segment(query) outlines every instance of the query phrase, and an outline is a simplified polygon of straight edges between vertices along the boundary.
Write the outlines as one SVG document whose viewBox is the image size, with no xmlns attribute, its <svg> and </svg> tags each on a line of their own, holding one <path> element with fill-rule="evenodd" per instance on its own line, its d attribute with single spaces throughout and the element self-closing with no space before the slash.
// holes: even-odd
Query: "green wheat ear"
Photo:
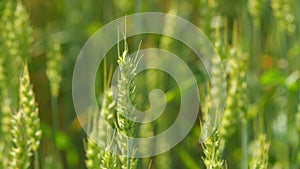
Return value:
<svg viewBox="0 0 300 169">
<path fill-rule="evenodd" d="M 92 111 L 90 115 L 91 115 L 92 124 L 89 129 L 91 133 L 92 138 L 88 138 L 87 140 L 86 147 L 86 158 L 87 158 L 85 162 L 88 169 L 114 169 L 118 168 L 117 164 L 119 162 L 116 155 L 104 149 L 100 148 L 98 144 L 93 140 L 91 139 L 105 140 L 112 141 L 112 135 L 111 137 L 110 133 L 106 133 L 107 129 L 102 121 L 99 120 L 99 115 L 93 111 Z M 101 106 L 100 115 L 101 119 L 103 119 L 110 124 L 112 128 L 114 125 L 116 114 L 115 107 L 115 103 L 112 97 L 112 93 L 110 89 L 106 89 L 106 91 L 104 91 L 104 94 Z"/>
<path fill-rule="evenodd" d="M 123 53 L 118 56 L 118 63 L 120 71 L 118 82 L 117 104 L 117 121 L 116 126 L 120 137 L 118 142 L 122 153 L 128 156 L 134 154 L 135 150 L 134 146 L 129 141 L 129 139 L 124 139 L 127 137 L 134 137 L 135 133 L 134 129 L 135 127 L 135 122 L 127 118 L 133 113 L 134 109 L 133 107 L 129 107 L 130 103 L 134 100 L 135 96 L 135 84 L 131 80 L 136 76 L 136 70 L 138 62 L 137 56 L 135 57 L 130 57 L 128 54 L 128 47 L 125 39 L 124 49 Z M 121 157 L 122 169 L 132 169 L 136 168 L 137 163 L 136 159 L 124 157 Z"/>
<path fill-rule="evenodd" d="M 224 167 L 224 161 L 221 157 L 220 139 L 219 136 L 217 129 L 210 137 L 201 144 L 204 152 L 205 157 L 202 157 L 203 162 L 207 169 L 223 169 Z M 211 100 L 211 96 L 209 95 L 207 95 L 205 99 L 205 100 L 202 111 L 203 113 L 203 119 L 206 120 L 207 120 L 208 116 L 208 113 L 212 103 Z M 201 129 L 202 129 L 201 123 L 200 125 Z"/>
<path fill-rule="evenodd" d="M 135 123 L 128 118 L 133 112 L 134 108 L 129 106 L 135 97 L 135 84 L 131 81 L 136 74 L 135 72 L 138 62 L 137 57 L 133 58 L 128 56 L 128 47 L 126 41 L 125 41 L 123 53 L 120 55 L 118 50 L 118 62 L 120 70 L 117 87 L 118 91 L 117 96 L 117 102 L 115 103 L 112 97 L 112 93 L 111 89 L 105 89 L 104 96 L 100 113 L 100 116 L 108 122 L 112 126 L 110 127 L 116 128 L 119 135 L 118 142 L 118 147 L 123 154 L 132 155 L 135 151 L 134 145 L 130 144 L 130 143 L 126 137 L 133 137 L 135 134 L 134 129 Z M 100 164 L 101 168 L 118 168 L 118 162 L 121 162 L 121 169 L 132 169 L 136 168 L 137 160 L 132 158 L 121 156 L 119 156 L 119 160 L 116 155 L 102 149 L 100 152 L 101 163 Z M 98 137 L 102 137 L 107 138 L 108 142 L 113 141 L 110 135 L 102 131 L 106 129 L 102 127 L 100 122 L 97 131 Z"/>
<path fill-rule="evenodd" d="M 62 80 L 61 76 L 61 72 L 62 66 L 61 67 L 62 59 L 62 53 L 60 45 L 53 39 L 52 38 L 49 42 L 48 46 L 47 59 L 48 59 L 47 63 L 47 67 L 46 74 L 50 82 L 51 94 L 56 97 L 58 97 L 59 94 L 60 84 Z"/>
<path fill-rule="evenodd" d="M 116 112 L 115 108 L 116 104 L 113 98 L 113 94 L 110 88 L 108 87 L 110 83 L 110 79 L 112 74 L 111 70 L 107 77 L 106 61 L 104 61 L 104 92 L 102 99 L 101 105 L 101 109 L 99 113 L 91 109 L 89 116 L 89 120 L 91 125 L 88 126 L 88 129 L 91 133 L 91 138 L 89 137 L 87 138 L 86 147 L 85 146 L 86 152 L 86 158 L 85 162 L 88 169 L 115 169 L 120 168 L 118 165 L 120 161 L 119 160 L 116 155 L 107 150 L 112 142 L 114 135 L 111 135 L 111 133 L 108 133 L 108 129 L 104 123 L 106 122 L 111 126 L 109 127 L 115 128 Z M 100 140 L 107 140 L 108 144 L 106 148 L 104 149 L 97 144 L 93 139 Z M 104 121 L 101 121 L 102 118 Z"/>
<path fill-rule="evenodd" d="M 204 151 L 205 157 L 206 158 L 202 158 L 205 165 L 207 169 L 223 169 L 224 161 L 221 157 L 220 149 L 219 144 L 220 146 L 220 140 L 217 132 L 214 132 L 202 145 Z"/>
<path fill-rule="evenodd" d="M 102 103 L 102 107 L 100 113 L 100 117 L 101 115 L 103 119 L 105 119 L 108 124 L 113 128 L 115 128 L 116 119 L 117 113 L 115 108 L 116 106 L 116 104 L 113 98 L 113 94 L 110 88 L 104 92 L 104 97 Z M 115 169 L 120 168 L 117 164 L 121 161 L 116 157 L 118 156 L 114 154 L 107 150 L 106 149 L 110 148 L 111 144 L 113 141 L 114 135 L 111 135 L 111 133 L 105 132 L 103 136 L 101 137 L 105 137 L 108 143 L 107 148 L 103 150 L 101 150 L 101 161 L 100 168 L 103 169 Z M 101 130 L 101 129 L 106 131 L 104 127 L 98 129 Z M 98 126 L 101 127 L 101 125 Z"/>
<path fill-rule="evenodd" d="M 21 76 L 19 88 L 19 111 L 14 114 L 11 121 L 12 142 L 13 144 L 11 152 L 11 156 L 10 167 L 14 169 L 16 168 L 21 169 L 27 169 L 30 164 L 30 159 L 35 151 L 37 151 L 39 146 L 42 133 L 40 129 L 40 121 L 38 115 L 38 108 L 32 86 L 30 83 L 30 78 L 27 65 L 25 65 Z"/>
<path fill-rule="evenodd" d="M 229 137 L 235 132 L 236 128 L 235 126 L 242 121 L 245 117 L 246 95 L 246 87 L 247 89 L 246 78 L 247 64 L 248 56 L 242 53 L 236 48 L 231 48 L 229 52 L 229 56 L 228 61 L 229 65 L 228 72 L 228 89 L 226 101 L 226 107 L 219 127 L 219 131 L 221 144 L 221 149 L 224 149 L 226 140 Z"/>
<path fill-rule="evenodd" d="M 268 167 L 268 154 L 270 146 L 270 144 L 267 140 L 266 142 L 266 135 L 262 134 L 258 136 L 258 137 L 254 142 L 254 144 L 252 150 L 254 150 L 252 153 L 252 159 L 250 160 L 249 167 L 251 169 L 267 169 Z"/>
<path fill-rule="evenodd" d="M 1 100 L 1 130 L 2 134 L 1 141 L 4 145 L 0 147 L 1 155 L 1 167 L 5 168 L 9 168 L 8 166 L 11 162 L 9 155 L 11 148 L 12 150 L 12 145 L 11 141 L 12 135 L 11 129 L 12 109 L 17 110 L 18 108 L 18 92 L 19 80 L 18 78 L 21 72 L 23 61 L 29 56 L 30 46 L 33 40 L 31 36 L 32 28 L 30 27 L 29 16 L 25 8 L 20 0 L 14 1 L 3 1 L 3 11 L 1 11 L 0 34 L 0 41 L 1 45 L 0 49 L 1 69 L 0 76 Z"/>
</svg>

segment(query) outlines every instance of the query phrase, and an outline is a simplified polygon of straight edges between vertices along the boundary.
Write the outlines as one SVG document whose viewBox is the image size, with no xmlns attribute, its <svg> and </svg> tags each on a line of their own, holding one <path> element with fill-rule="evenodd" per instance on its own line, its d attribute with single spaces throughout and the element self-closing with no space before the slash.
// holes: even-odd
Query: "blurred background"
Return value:
<svg viewBox="0 0 300 169">
<path fill-rule="evenodd" d="M 243 168 L 247 162 L 243 156 L 256 150 L 251 146 L 253 141 L 261 133 L 265 133 L 270 144 L 269 157 L 269 168 L 275 169 L 288 168 L 299 168 L 300 164 L 300 117 L 297 113 L 299 104 L 300 52 L 300 13 L 298 9 L 300 1 L 296 0 L 190 0 L 183 1 L 175 0 L 155 0 L 151 1 L 131 0 L 90 0 L 86 1 L 76 0 L 22 0 L 30 18 L 30 23 L 33 30 L 32 35 L 34 40 L 30 49 L 29 69 L 34 90 L 40 111 L 41 126 L 43 135 L 39 151 L 41 168 L 51 168 L 80 169 L 85 168 L 85 148 L 86 136 L 77 120 L 72 101 L 72 80 L 73 68 L 80 50 L 89 37 L 104 25 L 120 17 L 139 12 L 162 12 L 177 15 L 189 21 L 201 29 L 208 37 L 219 53 L 226 68 L 228 68 L 228 62 L 233 50 L 248 57 L 245 68 L 247 87 L 245 93 L 243 116 L 247 121 L 243 128 L 241 123 L 237 122 L 231 126 L 234 130 L 228 138 L 226 147 L 222 154 L 222 158 L 226 160 L 228 168 Z M 152 89 L 159 88 L 166 92 L 171 98 L 163 116 L 151 124 L 138 126 L 141 131 L 149 131 L 150 135 L 159 133 L 165 130 L 173 123 L 180 105 L 180 94 L 174 80 L 166 74 L 159 71 L 151 70 L 140 73 L 135 79 L 137 86 L 137 96 L 134 102 L 139 109 L 145 109 L 149 108 L 148 95 Z M 139 160 L 139 168 L 163 169 L 204 168 L 202 159 L 204 155 L 201 145 L 198 141 L 200 130 L 200 122 L 203 112 L 199 112 L 199 118 L 190 132 L 182 142 L 166 153 L 151 158 Z M 206 73 L 201 62 L 194 53 L 180 42 L 170 38 L 157 35 L 146 34 L 128 38 L 130 53 L 136 51 L 139 41 L 142 40 L 142 48 L 162 48 L 174 53 L 179 56 L 189 65 L 196 77 L 199 84 L 200 94 L 203 99 L 200 105 L 204 105 L 205 99 L 210 87 Z M 61 45 L 62 56 L 61 65 L 61 75 L 62 79 L 58 96 L 54 102 L 50 92 L 50 84 L 46 75 L 47 63 L 47 42 L 50 35 Z M 99 68 L 96 85 L 96 90 L 100 104 L 103 90 L 103 61 Z M 106 57 L 107 65 L 113 68 L 117 66 L 117 48 L 113 47 Z M 53 122 L 52 113 L 54 107 L 58 113 L 58 123 Z M 0 0 L 0 12 L 1 16 L 5 5 L 7 0 Z M 166 23 L 164 31 L 172 31 L 173 23 Z M 235 65 L 243 64 L 243 59 L 237 59 Z M 54 135 L 52 131 L 55 124 L 58 128 Z M 229 82 L 234 79 L 233 75 L 227 77 Z"/>
</svg>

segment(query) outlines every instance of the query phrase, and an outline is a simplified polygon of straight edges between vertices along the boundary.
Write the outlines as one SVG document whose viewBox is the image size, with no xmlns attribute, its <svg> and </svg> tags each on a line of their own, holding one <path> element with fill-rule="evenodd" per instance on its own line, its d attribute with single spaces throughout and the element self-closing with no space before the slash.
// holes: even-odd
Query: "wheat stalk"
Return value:
<svg viewBox="0 0 300 169">
<path fill-rule="evenodd" d="M 118 147 L 123 154 L 127 154 L 127 157 L 123 156 L 119 156 L 119 160 L 117 156 L 108 151 L 100 149 L 93 140 L 89 139 L 86 146 L 87 156 L 86 164 L 88 168 L 92 169 L 98 166 L 101 168 L 118 168 L 118 162 L 120 162 L 122 169 L 132 169 L 136 168 L 137 160 L 128 156 L 132 156 L 135 150 L 134 145 L 132 145 L 127 137 L 133 137 L 135 133 L 134 130 L 134 122 L 129 119 L 129 116 L 133 113 L 134 107 L 130 106 L 131 101 L 133 101 L 135 94 L 135 85 L 131 81 L 136 74 L 135 72 L 138 62 L 137 57 L 133 58 L 128 56 L 128 46 L 125 40 L 125 46 L 122 55 L 118 54 L 118 62 L 120 71 L 118 80 L 117 91 L 117 99 L 116 104 L 112 97 L 112 92 L 110 88 L 105 88 L 100 115 L 100 116 L 92 112 L 93 126 L 90 130 L 93 138 L 101 140 L 107 139 L 108 144 L 114 140 L 110 134 L 105 131 L 107 130 L 105 127 L 99 120 L 99 118 L 103 119 L 109 123 L 112 128 L 116 128 L 118 133 Z M 106 146 L 111 146 L 110 144 Z"/>
<path fill-rule="evenodd" d="M 252 148 L 253 152 L 252 153 L 252 158 L 249 164 L 249 168 L 252 169 L 267 169 L 268 167 L 268 154 L 270 146 L 270 143 L 266 141 L 266 135 L 262 134 L 258 136 L 258 137 L 254 142 L 254 147 Z"/>
<path fill-rule="evenodd" d="M 87 160 L 85 161 L 88 169 L 99 169 L 97 168 L 106 169 L 113 169 L 118 167 L 117 165 L 119 161 L 118 160 L 116 155 L 105 149 L 100 148 L 98 144 L 93 140 L 91 139 L 104 140 L 108 140 L 108 144 L 111 141 L 114 136 L 110 135 L 110 133 L 106 133 L 107 129 L 103 122 L 105 121 L 100 121 L 99 118 L 103 119 L 111 126 L 109 127 L 114 127 L 116 115 L 115 107 L 115 103 L 112 97 L 112 93 L 110 89 L 106 89 L 105 93 L 104 94 L 101 106 L 102 106 L 100 112 L 100 118 L 98 114 L 93 111 L 91 113 L 91 119 L 93 124 L 89 130 L 91 131 L 91 137 L 93 138 L 88 138 L 87 141 L 86 150 L 86 154 Z M 111 145 L 106 145 L 109 146 Z"/>
<path fill-rule="evenodd" d="M 0 102 L 1 106 L 0 113 L 0 127 L 1 125 L 0 131 L 0 135 L 2 136 L 0 140 L 0 152 L 4 152 L 2 153 L 0 153 L 0 168 L 7 168 L 8 164 L 7 156 L 10 145 L 11 136 L 10 129 L 10 121 L 12 113 L 11 114 L 10 104 L 10 100 L 8 99 L 6 86 L 5 85 L 5 81 L 6 79 L 3 68 L 4 67 L 3 58 L 4 57 L 0 57 Z"/>
<path fill-rule="evenodd" d="M 277 20 L 280 29 L 292 34 L 295 32 L 296 28 L 295 21 L 295 17 L 291 12 L 290 5 L 288 0 L 271 0 L 271 8 L 272 6 L 274 16 L 278 19 Z"/>
<path fill-rule="evenodd" d="M 226 106 L 221 122 L 219 129 L 220 138 L 221 142 L 221 149 L 224 149 L 225 145 L 226 139 L 230 136 L 235 132 L 235 126 L 241 122 L 245 117 L 245 113 L 246 90 L 247 86 L 246 81 L 247 59 L 247 55 L 243 54 L 236 48 L 231 48 L 229 52 L 228 65 L 229 63 L 228 70 L 228 89 L 226 101 Z"/>
<path fill-rule="evenodd" d="M 98 113 L 92 110 L 90 113 L 90 117 L 89 121 L 92 122 L 88 129 L 91 133 L 91 139 L 90 136 L 87 140 L 86 151 L 86 156 L 87 158 L 85 162 L 88 169 L 99 169 L 97 168 L 106 169 L 115 169 L 119 168 L 119 160 L 117 155 L 109 151 L 110 147 L 114 140 L 114 134 L 108 132 L 108 129 L 105 123 L 109 125 L 109 127 L 115 129 L 116 119 L 116 105 L 111 88 L 107 87 L 110 85 L 110 81 L 112 74 L 112 70 L 111 68 L 107 78 L 106 59 L 104 62 L 104 93 L 102 99 L 100 112 Z M 100 142 L 100 144 L 106 145 L 106 148 L 100 148 L 97 141 L 101 141 L 106 139 L 107 143 Z"/>
<path fill-rule="evenodd" d="M 4 67 L 4 73 L 6 77 L 6 82 L 5 80 L 8 96 L 11 100 L 12 106 L 17 107 L 18 99 L 18 79 L 24 60 L 28 59 L 30 52 L 30 46 L 33 40 L 31 35 L 32 33 L 32 29 L 29 22 L 29 16 L 25 8 L 20 0 L 15 1 L 6 1 L 5 7 L 1 19 L 0 28 L 1 26 L 1 37 L 3 46 L 2 47 L 1 54 L 4 58 L 3 62 L 5 63 Z"/>
<path fill-rule="evenodd" d="M 11 128 L 10 123 L 12 116 L 9 100 L 5 94 L 2 94 L 1 103 L 1 113 L 0 111 L 1 118 L 0 116 L 1 122 L 0 121 L 1 127 L 1 129 L 0 149 L 2 153 L 0 153 L 0 167 L 7 168 L 8 166 L 9 160 L 8 155 L 11 145 L 10 141 L 12 136 L 11 133 Z M 1 89 L 2 93 L 6 91 Z"/>
<path fill-rule="evenodd" d="M 106 148 L 101 150 L 101 159 L 100 168 L 107 169 L 115 169 L 119 168 L 118 163 L 120 162 L 116 154 L 114 154 L 107 149 L 112 149 L 111 145 L 114 140 L 114 133 L 112 133 L 104 132 L 108 130 L 108 129 L 103 127 L 102 128 L 100 123 L 99 126 L 99 130 L 102 130 L 102 132 L 98 131 L 99 134 L 103 133 L 101 137 L 103 137 L 106 139 L 108 144 Z M 114 100 L 113 99 L 113 94 L 111 90 L 112 89 L 107 89 L 104 93 L 104 97 L 102 103 L 102 107 L 100 113 L 101 118 L 106 120 L 105 121 L 111 126 L 109 127 L 115 128 L 116 118 L 116 112 L 115 108 L 116 104 Z M 112 148 L 116 148 L 118 147 L 114 147 Z"/>
<path fill-rule="evenodd" d="M 296 119 L 298 132 L 300 132 L 300 101 L 298 104 L 296 116 Z M 300 97 L 299 96 L 299 98 L 300 98 Z"/>
<path fill-rule="evenodd" d="M 18 110 L 18 103 L 20 99 L 18 96 L 20 92 L 18 89 L 19 84 L 19 80 L 18 78 L 21 73 L 23 62 L 28 59 L 30 52 L 30 46 L 33 40 L 31 35 L 32 31 L 29 20 L 29 16 L 25 8 L 20 0 L 15 1 L 5 1 L 3 13 L 1 13 L 0 33 L 1 47 L 0 51 L 1 63 L 1 91 L 1 129 L 4 136 L 1 138 L 4 145 L 2 149 L 3 155 L 1 159 L 3 168 L 11 168 L 11 166 L 24 164 L 23 167 L 27 165 L 18 158 L 18 164 L 16 164 L 16 160 L 18 157 L 11 159 L 12 156 L 7 153 L 10 153 L 15 155 L 26 154 L 26 152 L 22 152 L 22 149 L 19 149 L 15 146 L 21 146 L 21 143 L 16 143 L 21 136 L 17 138 L 13 133 L 25 134 L 19 132 L 24 129 L 23 122 L 23 117 L 19 114 L 24 114 L 24 110 L 19 110 L 16 117 L 14 117 L 12 112 Z M 18 130 L 12 128 L 13 126 L 10 122 L 18 123 L 20 122 Z M 13 149 L 15 151 L 9 151 Z"/>
<path fill-rule="evenodd" d="M 207 140 L 206 139 L 202 145 L 204 151 L 205 157 L 206 158 L 202 158 L 207 169 L 223 169 L 224 161 L 221 157 L 220 149 L 219 144 L 220 142 L 217 131 L 216 133 L 215 131 Z"/>
<path fill-rule="evenodd" d="M 50 37 L 48 43 L 47 60 L 47 65 L 46 74 L 48 78 L 50 83 L 51 99 L 51 107 L 53 126 L 53 138 L 55 138 L 56 134 L 59 129 L 59 125 L 58 106 L 58 98 L 59 94 L 60 84 L 62 80 L 61 74 L 62 64 L 62 53 L 60 45 L 54 38 L 55 37 Z"/>
<path fill-rule="evenodd" d="M 11 152 L 11 156 L 12 158 L 9 164 L 11 168 L 25 169 L 29 167 L 30 163 L 30 159 L 34 152 L 36 152 L 38 149 L 42 133 L 40 129 L 40 123 L 38 115 L 38 109 L 34 93 L 32 87 L 30 83 L 30 79 L 27 65 L 25 65 L 23 71 L 20 81 L 19 92 L 19 108 L 18 112 L 16 112 L 12 118 L 11 123 L 12 140 L 13 146 Z"/>
<path fill-rule="evenodd" d="M 259 26 L 261 21 L 262 11 L 263 13 L 263 7 L 265 0 L 250 0 L 247 5 L 249 13 L 250 13 L 253 18 L 254 22 L 253 20 L 255 26 Z"/>
<path fill-rule="evenodd" d="M 128 118 L 134 112 L 134 107 L 130 106 L 135 97 L 135 84 L 131 81 L 136 74 L 135 72 L 138 62 L 137 56 L 135 57 L 128 57 L 128 47 L 125 39 L 123 54 L 118 56 L 118 63 L 120 71 L 118 80 L 117 106 L 116 104 L 117 114 L 117 121 L 116 126 L 118 130 L 118 133 L 120 137 L 118 142 L 122 153 L 127 155 L 129 157 L 121 157 L 122 169 L 132 169 L 136 168 L 137 159 L 132 158 L 128 158 L 134 154 L 134 146 L 129 141 L 128 137 L 134 137 L 134 129 L 135 123 Z"/>
<path fill-rule="evenodd" d="M 59 43 L 54 40 L 54 38 L 50 38 L 48 45 L 47 59 L 48 59 L 47 63 L 47 67 L 46 74 L 48 78 L 50 83 L 51 93 L 53 96 L 58 97 L 59 94 L 60 84 L 62 80 L 61 74 L 62 68 L 62 64 L 61 66 L 62 60 L 62 53 L 61 48 Z"/>
<path fill-rule="evenodd" d="M 220 140 L 217 129 L 216 131 L 214 131 L 210 137 L 205 140 L 202 144 L 202 146 L 204 153 L 205 157 L 202 157 L 203 162 L 207 169 L 223 169 L 224 164 L 224 160 L 222 160 L 221 155 L 220 142 Z M 208 113 L 212 103 L 211 102 L 211 96 L 209 95 L 207 96 L 206 96 L 204 104 L 202 107 L 203 117 L 203 119 L 207 120 L 208 116 Z M 202 129 L 201 123 L 200 125 L 201 129 Z"/>
</svg>

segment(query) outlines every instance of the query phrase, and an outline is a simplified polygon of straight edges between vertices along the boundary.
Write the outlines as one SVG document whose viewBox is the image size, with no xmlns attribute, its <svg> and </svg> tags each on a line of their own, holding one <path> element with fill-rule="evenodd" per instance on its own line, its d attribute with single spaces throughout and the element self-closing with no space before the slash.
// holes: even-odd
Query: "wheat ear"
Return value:
<svg viewBox="0 0 300 169">
<path fill-rule="evenodd" d="M 32 157 L 33 153 L 37 151 L 38 149 L 42 133 L 40 129 L 40 121 L 38 115 L 38 108 L 32 86 L 30 83 L 30 79 L 27 65 L 25 65 L 21 76 L 19 88 L 19 109 L 16 113 L 12 118 L 11 122 L 12 130 L 12 140 L 13 146 L 11 152 L 11 156 L 12 158 L 10 163 L 10 167 L 14 169 L 16 168 L 21 169 L 27 169 L 30 164 L 30 158 Z"/>
</svg>

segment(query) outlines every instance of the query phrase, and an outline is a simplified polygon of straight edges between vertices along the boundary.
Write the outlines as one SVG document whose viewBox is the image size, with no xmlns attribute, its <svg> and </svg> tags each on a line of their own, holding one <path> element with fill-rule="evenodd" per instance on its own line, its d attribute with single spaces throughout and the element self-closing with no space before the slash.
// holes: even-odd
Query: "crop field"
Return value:
<svg viewBox="0 0 300 169">
<path fill-rule="evenodd" d="M 300 0 L 156 0 L 150 1 L 130 0 L 0 0 L 0 169 L 300 169 Z"/>
</svg>

